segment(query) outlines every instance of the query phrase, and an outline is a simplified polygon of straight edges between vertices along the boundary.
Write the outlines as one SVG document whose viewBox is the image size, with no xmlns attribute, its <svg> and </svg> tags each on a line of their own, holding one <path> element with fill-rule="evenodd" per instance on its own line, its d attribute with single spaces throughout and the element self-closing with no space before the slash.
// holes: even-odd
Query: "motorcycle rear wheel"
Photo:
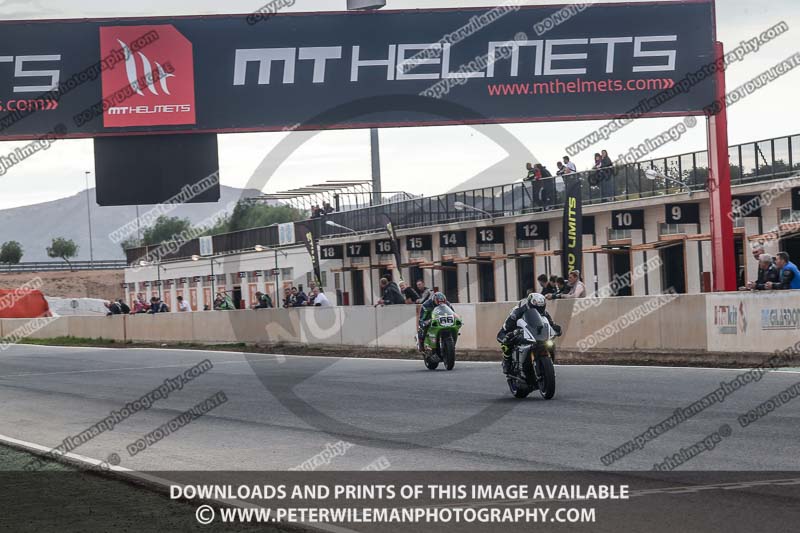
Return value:
<svg viewBox="0 0 800 533">
<path fill-rule="evenodd" d="M 434 359 L 433 361 L 428 355 L 424 359 L 425 366 L 430 370 L 436 370 L 438 367 L 439 363 L 440 362 Z"/>
<path fill-rule="evenodd" d="M 520 385 L 518 381 L 514 379 L 508 379 L 507 381 L 510 391 L 515 398 L 522 399 L 527 397 L 532 391 L 529 387 Z"/>
</svg>

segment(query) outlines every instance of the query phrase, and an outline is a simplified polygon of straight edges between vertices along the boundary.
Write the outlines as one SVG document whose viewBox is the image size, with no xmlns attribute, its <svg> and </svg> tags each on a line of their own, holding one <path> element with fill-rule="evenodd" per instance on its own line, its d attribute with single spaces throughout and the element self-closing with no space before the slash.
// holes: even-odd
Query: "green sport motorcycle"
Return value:
<svg viewBox="0 0 800 533">
<path fill-rule="evenodd" d="M 433 308 L 424 342 L 424 360 L 426 367 L 430 370 L 435 370 L 442 361 L 447 371 L 454 369 L 455 363 L 455 348 L 460 328 L 464 325 L 462 321 L 449 306 L 443 304 Z"/>
</svg>

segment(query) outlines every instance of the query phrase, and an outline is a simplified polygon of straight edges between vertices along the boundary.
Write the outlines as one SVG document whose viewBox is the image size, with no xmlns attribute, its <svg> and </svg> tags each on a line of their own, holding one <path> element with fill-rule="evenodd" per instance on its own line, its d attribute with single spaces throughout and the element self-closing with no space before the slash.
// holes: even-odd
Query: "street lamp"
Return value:
<svg viewBox="0 0 800 533">
<path fill-rule="evenodd" d="M 677 180 L 666 175 L 663 171 L 656 169 L 649 168 L 645 170 L 645 177 L 649 180 L 653 181 L 657 179 L 660 179 L 677 184 L 683 188 L 687 189 L 688 195 L 690 198 L 694 191 L 690 187 L 688 183 L 681 181 Z"/>
<path fill-rule="evenodd" d="M 337 223 L 331 220 L 327 220 L 326 225 L 342 229 L 354 234 L 358 234 L 359 233 L 351 228 L 350 228 Z"/>
<path fill-rule="evenodd" d="M 382 192 L 380 163 L 379 130 L 371 127 L 370 132 L 371 161 L 373 197 L 372 201 L 373 205 L 379 205 L 382 201 Z M 386 0 L 347 0 L 347 10 L 353 11 L 356 10 L 376 10 L 385 7 Z"/>
<path fill-rule="evenodd" d="M 285 258 L 288 258 L 288 253 L 275 247 L 270 247 L 256 244 L 253 249 L 257 252 L 262 252 L 272 250 L 275 252 L 274 258 L 275 264 L 274 270 L 276 298 L 274 302 L 275 309 L 279 307 L 278 303 L 280 300 L 280 292 L 279 288 L 280 282 L 280 271 L 278 263 L 278 253 L 282 253 Z"/>
<path fill-rule="evenodd" d="M 160 274 L 162 267 L 166 273 L 166 268 L 162 266 L 160 262 L 149 262 L 145 260 L 139 260 L 139 267 L 155 266 L 157 270 L 158 289 L 159 299 L 163 298 L 162 297 L 161 282 L 161 278 Z"/>
<path fill-rule="evenodd" d="M 214 264 L 214 260 L 213 256 L 208 259 L 210 259 L 211 275 L 211 289 L 212 298 L 215 297 L 215 283 Z M 199 255 L 192 255 L 191 260 L 197 262 L 203 257 Z M 212 303 L 212 309 L 213 307 L 213 301 Z"/>
<path fill-rule="evenodd" d="M 482 213 L 488 216 L 492 219 L 494 218 L 494 215 L 482 209 L 472 206 L 467 205 L 459 201 L 453 203 L 455 209 L 460 211 L 467 210 L 471 210 Z"/>
<path fill-rule="evenodd" d="M 90 260 L 90 265 L 94 266 L 93 265 L 93 249 L 92 226 L 90 204 L 89 181 L 89 177 L 90 171 L 85 171 L 85 176 L 87 207 L 88 222 L 89 236 Z"/>
</svg>

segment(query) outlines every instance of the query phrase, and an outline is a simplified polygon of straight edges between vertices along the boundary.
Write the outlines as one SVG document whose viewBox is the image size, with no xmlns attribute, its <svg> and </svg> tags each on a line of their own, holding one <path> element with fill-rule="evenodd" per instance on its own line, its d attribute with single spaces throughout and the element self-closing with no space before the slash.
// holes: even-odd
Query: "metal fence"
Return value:
<svg viewBox="0 0 800 533">
<path fill-rule="evenodd" d="M 366 234 L 383 231 L 385 224 L 384 214 L 389 215 L 397 229 L 429 226 L 488 217 L 509 216 L 562 208 L 564 201 L 563 179 L 554 177 L 535 182 L 522 182 L 418 198 L 370 207 L 333 213 L 314 221 L 322 237 L 342 236 L 353 232 Z M 655 169 L 675 180 L 682 181 L 691 190 L 705 190 L 709 174 L 707 151 L 700 151 L 605 169 L 581 172 L 583 202 L 589 204 L 646 198 L 682 192 L 685 188 L 663 179 L 650 180 L 645 175 L 646 170 Z M 729 150 L 732 185 L 739 185 L 782 178 L 800 171 L 800 134 L 731 146 Z M 214 253 L 228 253 L 251 248 L 256 245 L 278 246 L 277 225 L 214 236 Z M 197 242 L 193 240 L 163 259 L 184 258 L 196 254 Z M 129 263 L 133 263 L 146 253 L 146 248 L 126 250 Z M 575 173 L 566 179 L 574 179 Z"/>
<path fill-rule="evenodd" d="M 30 272 L 84 270 L 111 270 L 124 269 L 129 263 L 125 260 L 97 260 L 95 261 L 73 261 L 69 264 L 63 261 L 45 262 L 30 262 L 14 264 L 0 264 L 0 273 Z"/>
</svg>

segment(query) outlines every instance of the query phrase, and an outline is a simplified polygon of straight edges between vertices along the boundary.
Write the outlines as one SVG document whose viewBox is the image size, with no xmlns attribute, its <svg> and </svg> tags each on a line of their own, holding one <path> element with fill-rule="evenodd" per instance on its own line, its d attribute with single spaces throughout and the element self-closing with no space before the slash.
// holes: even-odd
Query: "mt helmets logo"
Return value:
<svg viewBox="0 0 800 533">
<path fill-rule="evenodd" d="M 172 25 L 155 25 L 150 26 L 120 26 L 100 28 L 100 44 L 102 58 L 121 50 L 125 58 L 125 68 L 106 69 L 102 73 L 102 85 L 104 105 L 104 127 L 128 127 L 196 124 L 193 52 L 192 44 Z M 144 47 L 142 41 L 157 34 L 158 39 L 149 41 Z"/>
</svg>

